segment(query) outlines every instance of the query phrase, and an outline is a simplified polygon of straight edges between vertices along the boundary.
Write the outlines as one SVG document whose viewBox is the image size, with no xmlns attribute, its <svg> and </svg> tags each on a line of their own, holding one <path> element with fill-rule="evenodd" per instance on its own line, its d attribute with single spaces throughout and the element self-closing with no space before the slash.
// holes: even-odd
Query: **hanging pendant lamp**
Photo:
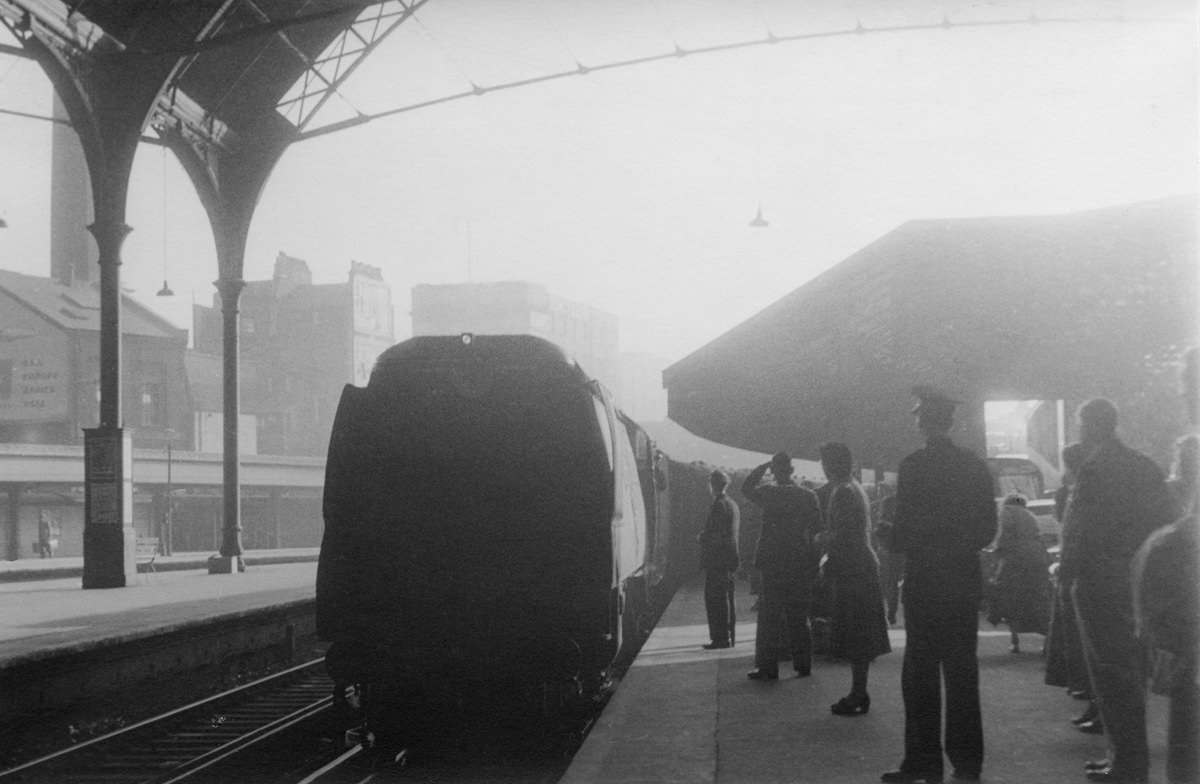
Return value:
<svg viewBox="0 0 1200 784">
<path fill-rule="evenodd" d="M 162 245 L 163 269 L 164 279 L 162 288 L 155 295 L 159 297 L 169 297 L 174 296 L 173 290 L 169 287 L 167 279 L 167 241 L 166 237 L 167 227 L 167 199 L 166 176 L 166 146 L 162 147 Z"/>
</svg>

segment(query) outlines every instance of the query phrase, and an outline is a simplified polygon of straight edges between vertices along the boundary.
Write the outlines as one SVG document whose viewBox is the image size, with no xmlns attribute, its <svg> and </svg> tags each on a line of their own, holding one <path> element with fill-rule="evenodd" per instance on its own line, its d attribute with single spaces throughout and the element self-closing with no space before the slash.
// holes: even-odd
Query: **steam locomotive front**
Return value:
<svg viewBox="0 0 1200 784">
<path fill-rule="evenodd" d="M 327 470 L 324 538 L 318 581 L 318 633 L 333 643 L 327 658 L 335 678 L 349 682 L 386 682 L 425 692 L 505 679 L 518 683 L 535 683 L 601 667 L 611 653 L 614 488 L 612 446 L 605 407 L 595 385 L 553 345 L 529 336 L 480 336 L 467 343 L 456 338 L 416 338 L 384 352 L 366 389 L 347 387 L 337 416 Z"/>
</svg>

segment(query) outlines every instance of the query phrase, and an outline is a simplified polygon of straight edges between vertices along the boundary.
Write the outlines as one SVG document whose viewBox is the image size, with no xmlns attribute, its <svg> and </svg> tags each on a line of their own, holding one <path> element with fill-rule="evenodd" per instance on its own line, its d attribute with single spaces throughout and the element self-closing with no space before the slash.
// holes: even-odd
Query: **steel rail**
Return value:
<svg viewBox="0 0 1200 784">
<path fill-rule="evenodd" d="M 338 768 L 356 756 L 365 749 L 362 744 L 358 744 L 345 752 L 299 781 L 295 784 L 314 784 L 318 781 L 326 774 Z"/>
<path fill-rule="evenodd" d="M 185 780 L 202 771 L 282 732 L 311 719 L 332 707 L 332 695 L 327 695 L 313 703 L 259 727 L 215 748 L 209 750 L 174 768 L 167 777 L 154 779 L 155 784 L 174 784 Z"/>
<path fill-rule="evenodd" d="M 225 701 L 242 697 L 317 667 L 325 661 L 323 657 L 281 671 L 157 715 L 4 770 L 0 770 L 0 781 L 18 778 L 34 769 L 68 760 L 101 745 L 111 743 L 190 713 L 196 713 Z M 299 722 L 306 720 L 328 708 L 332 702 L 332 695 L 327 695 L 316 702 L 257 728 L 215 749 L 210 750 L 172 770 L 168 781 L 180 780 L 188 775 L 174 777 L 185 765 L 191 773 L 209 766 L 210 762 L 192 769 L 198 759 L 207 758 L 219 749 L 228 747 L 251 735 L 262 740 Z M 263 736 L 262 731 L 269 726 L 275 728 Z M 240 749 L 252 744 L 242 743 Z"/>
</svg>

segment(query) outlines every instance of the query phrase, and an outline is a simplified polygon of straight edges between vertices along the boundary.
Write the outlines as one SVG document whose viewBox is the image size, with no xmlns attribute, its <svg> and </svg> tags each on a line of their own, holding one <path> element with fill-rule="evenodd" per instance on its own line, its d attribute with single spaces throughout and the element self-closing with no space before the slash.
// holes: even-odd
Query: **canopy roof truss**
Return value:
<svg viewBox="0 0 1200 784">
<path fill-rule="evenodd" d="M 156 106 L 146 124 L 152 128 L 180 130 L 193 144 L 219 151 L 232 151 L 258 131 L 267 131 L 273 139 L 294 139 L 382 41 L 429 0 L 168 0 L 151 3 L 116 2 L 112 0 L 0 0 L 0 19 L 23 43 L 34 39 L 57 54 L 84 81 L 88 72 L 119 61 L 169 63 Z"/>
</svg>

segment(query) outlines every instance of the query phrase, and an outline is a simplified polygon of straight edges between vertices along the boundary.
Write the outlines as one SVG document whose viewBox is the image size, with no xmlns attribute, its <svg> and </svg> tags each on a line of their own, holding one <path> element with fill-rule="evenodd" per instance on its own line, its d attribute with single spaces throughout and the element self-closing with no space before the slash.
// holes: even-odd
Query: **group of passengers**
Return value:
<svg viewBox="0 0 1200 784">
<path fill-rule="evenodd" d="M 809 621 L 816 585 L 828 592 L 829 653 L 851 663 L 851 692 L 830 707 L 834 714 L 853 717 L 870 711 L 867 675 L 872 659 L 890 651 L 888 623 L 895 623 L 896 605 L 890 594 L 902 567 L 905 645 L 901 684 L 905 713 L 904 755 L 898 769 L 882 774 L 882 782 L 942 782 L 945 754 L 956 780 L 978 781 L 984 764 L 977 645 L 980 607 L 986 604 L 989 621 L 1009 624 L 1012 653 L 1020 653 L 1020 633 L 1048 634 L 1046 682 L 1091 700 L 1092 707 L 1074 722 L 1081 730 L 1105 733 L 1109 754 L 1084 766 L 1089 782 L 1146 783 L 1149 766 L 1146 723 L 1146 688 L 1169 699 L 1166 775 L 1171 784 L 1200 783 L 1200 668 L 1196 667 L 1200 613 L 1200 448 L 1196 349 L 1185 354 L 1183 389 L 1191 433 L 1179 440 L 1174 476 L 1168 482 L 1151 459 L 1127 446 L 1117 437 L 1117 409 L 1108 399 L 1091 399 L 1078 409 L 1079 441 L 1064 449 L 1064 488 L 1056 499 L 1062 525 L 1061 560 L 1052 565 L 1034 518 L 1019 493 L 1006 497 L 998 519 L 992 479 L 984 461 L 949 439 L 956 401 L 926 386 L 914 389 L 916 423 L 927 444 L 901 461 L 894 496 L 881 498 L 882 524 L 872 530 L 871 501 L 853 475 L 851 451 L 842 443 L 826 443 L 819 452 L 827 483 L 814 489 L 794 481 L 791 457 L 782 451 L 752 470 L 740 486 L 743 496 L 762 510 L 762 525 L 753 564 L 761 576 L 752 681 L 775 681 L 786 650 L 798 678 L 812 675 L 813 640 Z M 738 550 L 739 506 L 727 495 L 728 476 L 717 470 L 709 476 L 713 502 L 700 539 L 711 650 L 735 644 L 734 574 L 741 565 Z M 993 566 L 985 577 L 981 551 Z M 881 544 L 882 569 L 872 539 Z"/>
</svg>

